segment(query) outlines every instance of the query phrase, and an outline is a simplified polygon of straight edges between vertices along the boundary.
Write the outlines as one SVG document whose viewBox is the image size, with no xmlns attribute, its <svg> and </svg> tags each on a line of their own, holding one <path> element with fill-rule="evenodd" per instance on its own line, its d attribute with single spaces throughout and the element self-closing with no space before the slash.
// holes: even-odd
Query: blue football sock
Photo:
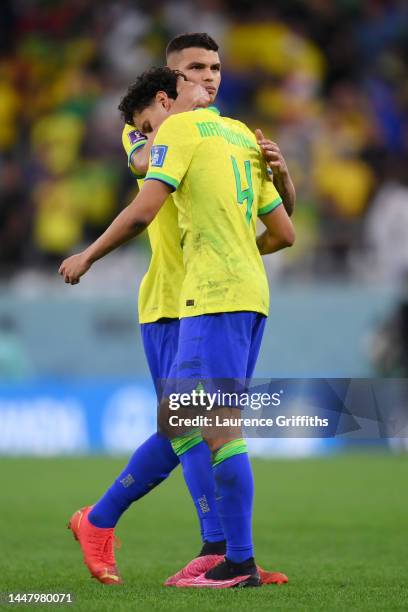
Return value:
<svg viewBox="0 0 408 612">
<path fill-rule="evenodd" d="M 216 497 L 219 517 L 224 531 L 227 543 L 226 557 L 230 560 L 237 563 L 242 562 L 254 556 L 252 537 L 252 513 L 254 488 L 253 483 L 253 477 L 245 441 L 241 439 L 232 441 L 222 446 L 213 456 L 213 468 L 216 487 Z"/>
<path fill-rule="evenodd" d="M 135 451 L 127 466 L 103 496 L 94 506 L 88 517 L 91 523 L 97 527 L 108 528 L 114 527 L 122 514 L 129 507 L 131 503 L 141 498 L 161 482 L 168 477 L 171 472 L 179 463 L 179 459 L 175 453 L 169 440 L 163 436 L 156 433 L 149 438 Z"/>
<path fill-rule="evenodd" d="M 179 456 L 182 465 L 184 478 L 197 511 L 201 526 L 202 534 L 202 539 L 211 542 L 216 542 L 223 541 L 225 538 L 218 515 L 215 497 L 215 485 L 211 462 L 211 454 L 207 444 L 202 439 L 200 434 L 196 434 L 195 444 L 183 452 Z M 177 442 L 173 441 L 173 448 L 176 448 Z M 188 440 L 185 436 L 182 440 Z"/>
</svg>

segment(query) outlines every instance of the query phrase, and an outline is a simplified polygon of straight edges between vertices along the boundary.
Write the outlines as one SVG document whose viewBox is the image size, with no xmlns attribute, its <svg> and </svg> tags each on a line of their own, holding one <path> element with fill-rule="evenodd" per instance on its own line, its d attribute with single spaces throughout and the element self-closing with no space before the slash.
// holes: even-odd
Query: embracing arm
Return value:
<svg viewBox="0 0 408 612">
<path fill-rule="evenodd" d="M 282 199 L 283 204 L 288 215 L 292 216 L 295 207 L 296 199 L 296 194 L 294 185 L 288 170 L 286 168 L 286 171 L 282 172 L 273 171 L 273 182 L 276 188 Z"/>
<path fill-rule="evenodd" d="M 274 142 L 265 138 L 261 130 L 259 128 L 255 131 L 257 139 L 259 145 L 270 170 L 273 174 L 273 182 L 278 192 L 282 199 L 283 204 L 288 215 L 292 216 L 295 207 L 296 199 L 296 191 L 284 157 L 281 152 L 279 146 Z"/>
<path fill-rule="evenodd" d="M 258 249 L 261 255 L 269 254 L 293 245 L 295 240 L 295 233 L 293 225 L 283 205 L 280 205 L 272 211 L 259 217 L 267 229 L 262 234 L 257 237 L 257 243 Z"/>
<path fill-rule="evenodd" d="M 65 283 L 77 284 L 81 276 L 86 273 L 93 263 L 138 235 L 151 223 L 172 190 L 169 186 L 157 180 L 149 180 L 144 184 L 142 189 L 135 198 L 113 221 L 103 234 L 85 250 L 64 260 L 59 269 L 59 274 L 64 277 Z"/>
<path fill-rule="evenodd" d="M 153 142 L 159 128 L 157 128 L 147 135 L 147 138 L 144 144 L 134 151 L 130 158 L 129 162 L 132 166 L 136 172 L 139 177 L 143 177 L 146 175 L 149 165 L 150 157 L 150 153 Z"/>
</svg>

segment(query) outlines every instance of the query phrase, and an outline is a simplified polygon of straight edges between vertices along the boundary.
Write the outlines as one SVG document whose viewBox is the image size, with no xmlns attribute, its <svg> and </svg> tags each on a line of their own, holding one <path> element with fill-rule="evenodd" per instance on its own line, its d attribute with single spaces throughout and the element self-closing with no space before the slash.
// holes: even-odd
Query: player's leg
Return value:
<svg viewBox="0 0 408 612">
<path fill-rule="evenodd" d="M 259 354 L 266 321 L 266 317 L 260 314 L 258 314 L 255 319 L 252 331 L 251 346 L 248 358 L 246 378 L 249 385 L 253 375 L 255 367 Z M 262 584 L 283 584 L 288 582 L 288 577 L 283 573 L 275 571 L 268 571 L 263 569 L 259 566 L 257 566 L 259 574 L 261 578 Z"/>
<path fill-rule="evenodd" d="M 210 427 L 202 430 L 212 452 L 214 477 L 216 485 L 216 501 L 221 522 L 227 541 L 227 552 L 225 560 L 193 580 L 180 580 L 177 586 L 225 588 L 233 586 L 258 586 L 262 575 L 262 583 L 287 583 L 287 576 L 277 572 L 266 572 L 255 565 L 252 538 L 253 479 L 247 448 L 238 427 L 232 427 L 228 430 Z M 241 312 L 205 316 L 199 330 L 193 318 L 182 325 L 179 341 L 180 371 L 189 372 L 194 379 L 206 378 L 205 386 L 214 386 L 230 392 L 234 386 L 243 391 L 246 380 L 252 376 L 259 350 L 266 318 L 255 313 Z M 239 410 L 229 407 L 218 410 L 220 416 L 236 417 L 241 415 Z"/>
<path fill-rule="evenodd" d="M 250 586 L 260 584 L 253 556 L 252 529 L 253 480 L 245 442 L 238 432 L 224 432 L 208 439 L 213 456 L 213 473 L 216 489 L 216 502 L 219 516 L 227 542 L 227 560 L 196 582 L 194 586 L 204 585 L 210 586 L 220 581 L 224 587 L 238 584 Z M 210 385 L 213 379 L 226 379 L 227 384 L 231 379 L 245 380 L 255 314 L 251 313 L 228 313 L 181 319 L 179 342 L 178 363 L 178 377 L 200 380 L 207 379 Z M 191 453 L 187 451 L 184 456 L 184 463 L 188 469 Z M 210 577 L 215 572 L 214 578 Z"/>
<path fill-rule="evenodd" d="M 226 544 L 218 513 L 215 497 L 215 488 L 212 468 L 211 453 L 208 446 L 203 440 L 200 430 L 197 429 L 172 438 L 171 443 L 181 462 L 184 478 L 195 506 L 200 523 L 203 543 L 201 550 L 198 556 L 175 574 L 166 580 L 165 585 L 174 586 L 182 579 L 190 579 L 199 575 L 217 563 L 225 553 Z M 176 359 L 168 380 L 167 391 L 176 381 L 177 361 Z"/>
<path fill-rule="evenodd" d="M 207 445 L 203 440 L 200 430 L 196 430 L 172 439 L 171 444 L 181 463 L 185 480 L 198 514 L 201 526 L 205 551 L 209 554 L 225 554 L 225 544 L 224 537 L 216 509 L 214 485 L 211 462 L 211 454 Z M 169 384 L 172 385 L 180 375 L 179 356 L 178 351 L 168 377 Z M 184 460 L 188 454 L 188 461 Z"/>
<path fill-rule="evenodd" d="M 226 544 L 224 534 L 218 514 L 218 510 L 215 498 L 215 488 L 212 468 L 211 453 L 208 446 L 202 438 L 200 431 L 194 431 L 173 439 L 173 447 L 178 454 L 182 465 L 183 475 L 196 510 L 200 522 L 203 542 L 199 555 L 165 581 L 165 586 L 175 586 L 183 579 L 191 580 L 211 568 L 222 559 L 226 549 Z"/>
<path fill-rule="evenodd" d="M 248 572 L 248 580 L 255 584 L 252 537 L 251 528 L 252 520 L 253 480 L 245 440 L 231 429 L 232 440 L 226 440 L 224 436 L 212 436 L 207 440 L 213 453 L 214 474 L 218 492 L 217 499 L 220 517 L 223 522 L 227 539 L 227 551 L 226 560 L 197 580 L 195 585 L 189 584 L 185 586 L 208 586 L 209 579 L 216 588 L 234 585 L 240 574 Z M 246 384 L 250 382 L 258 357 L 266 320 L 263 315 L 252 313 L 248 323 L 247 330 L 251 329 L 251 336 L 247 355 L 246 376 Z M 261 584 L 281 584 L 289 582 L 287 576 L 280 572 L 266 571 L 257 565 L 256 569 L 259 575 Z M 233 417 L 241 412 L 229 408 L 220 410 Z M 238 362 L 234 366 L 237 374 L 244 365 Z M 234 324 L 238 323 L 237 330 L 246 318 L 246 314 L 243 320 L 235 320 Z M 241 338 L 248 338 L 241 327 Z M 249 586 L 245 580 L 238 585 Z M 244 559 L 249 553 L 253 558 Z M 237 482 L 237 473 L 242 481 Z M 228 356 L 231 364 L 232 355 Z"/>
<path fill-rule="evenodd" d="M 106 528 L 114 527 L 125 510 L 133 503 L 149 492 L 169 476 L 172 470 L 179 464 L 179 460 L 167 438 L 159 433 L 154 433 L 140 446 L 136 449 L 125 468 L 101 498 L 93 507 L 89 515 L 90 522 L 97 527 Z M 178 342 L 179 322 L 176 318 L 140 326 L 145 353 L 157 394 L 159 393 L 159 379 L 168 376 L 177 351 Z"/>
<path fill-rule="evenodd" d="M 218 510 L 225 532 L 227 543 L 226 561 L 209 572 L 206 578 L 215 581 L 222 579 L 226 580 L 240 574 L 248 574 L 246 586 L 256 586 L 258 582 L 254 554 L 252 531 L 252 522 L 254 487 L 253 476 L 246 443 L 241 433 L 230 431 L 235 438 L 226 442 L 221 435 L 209 438 L 208 442 L 212 452 L 214 477 L 216 485 Z M 235 378 L 242 382 L 252 375 L 259 350 L 266 318 L 255 313 L 226 313 L 223 317 L 223 327 L 226 331 L 226 344 L 228 350 L 224 372 L 226 378 Z M 241 416 L 240 410 L 230 408 L 227 412 L 232 418 Z M 254 347 L 254 334 L 256 330 L 257 347 Z M 247 372 L 250 364 L 251 372 Z"/>
<path fill-rule="evenodd" d="M 140 446 L 132 456 L 126 467 L 97 503 L 93 507 L 89 506 L 81 509 L 72 516 L 69 525 L 75 537 L 80 543 L 84 556 L 84 560 L 90 571 L 99 581 L 108 584 L 119 584 L 121 580 L 116 565 L 114 554 L 114 528 L 120 517 L 130 504 L 142 497 L 165 479 L 179 463 L 178 457 L 174 452 L 170 443 L 164 436 L 155 433 Z M 142 335 L 146 356 L 155 386 L 158 379 L 167 375 L 177 350 L 179 320 L 168 320 L 164 322 L 142 326 Z"/>
<path fill-rule="evenodd" d="M 191 464 L 197 465 L 194 487 L 199 495 L 193 497 L 200 525 L 202 546 L 198 556 L 202 556 L 218 554 L 225 554 L 225 542 L 219 520 L 216 511 L 215 504 L 209 503 L 214 495 L 214 486 L 211 467 L 211 456 L 207 445 L 203 442 L 200 432 L 198 431 L 193 435 L 178 441 L 169 442 L 168 438 L 160 434 L 154 434 L 165 447 L 166 457 L 172 456 L 172 461 L 183 464 L 182 457 L 187 447 L 191 452 Z M 161 392 L 158 382 L 163 380 L 170 379 L 174 376 L 179 333 L 179 320 L 170 322 L 171 332 L 165 327 L 163 333 L 163 326 L 159 330 L 156 323 L 153 332 L 155 336 L 151 337 L 152 330 L 142 326 L 146 355 L 149 355 L 149 364 L 156 386 L 156 392 L 160 398 Z M 154 344 L 154 351 L 150 348 Z"/>
<path fill-rule="evenodd" d="M 218 515 L 217 506 L 215 500 L 215 490 L 212 469 L 211 453 L 208 446 L 203 439 L 200 430 L 172 439 L 173 450 L 177 453 L 181 463 L 184 477 L 199 518 L 202 532 L 203 545 L 199 556 L 206 555 L 223 555 L 225 551 L 225 540 L 223 530 Z"/>
</svg>

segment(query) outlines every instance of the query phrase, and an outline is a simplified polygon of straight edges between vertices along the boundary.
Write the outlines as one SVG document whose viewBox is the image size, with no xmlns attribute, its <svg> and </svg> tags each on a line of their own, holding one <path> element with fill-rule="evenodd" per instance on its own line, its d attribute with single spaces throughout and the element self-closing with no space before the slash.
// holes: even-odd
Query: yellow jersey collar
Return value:
<svg viewBox="0 0 408 612">
<path fill-rule="evenodd" d="M 219 110 L 216 106 L 212 105 L 208 107 L 204 109 L 205 108 L 199 107 L 198 107 L 193 110 L 208 110 L 213 112 L 218 115 L 220 115 L 220 111 Z"/>
</svg>

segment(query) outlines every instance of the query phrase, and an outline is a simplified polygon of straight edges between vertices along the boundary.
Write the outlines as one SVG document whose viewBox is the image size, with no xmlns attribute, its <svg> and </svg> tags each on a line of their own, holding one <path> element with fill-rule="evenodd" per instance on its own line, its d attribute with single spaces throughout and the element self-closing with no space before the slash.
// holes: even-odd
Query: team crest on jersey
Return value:
<svg viewBox="0 0 408 612">
<path fill-rule="evenodd" d="M 146 140 L 146 136 L 139 131 L 139 130 L 136 129 L 128 133 L 128 137 L 131 144 L 131 145 L 135 145 L 137 143 L 141 141 Z"/>
<path fill-rule="evenodd" d="M 165 145 L 156 145 L 151 148 L 151 165 L 155 167 L 162 167 L 167 153 L 168 147 Z"/>
</svg>

